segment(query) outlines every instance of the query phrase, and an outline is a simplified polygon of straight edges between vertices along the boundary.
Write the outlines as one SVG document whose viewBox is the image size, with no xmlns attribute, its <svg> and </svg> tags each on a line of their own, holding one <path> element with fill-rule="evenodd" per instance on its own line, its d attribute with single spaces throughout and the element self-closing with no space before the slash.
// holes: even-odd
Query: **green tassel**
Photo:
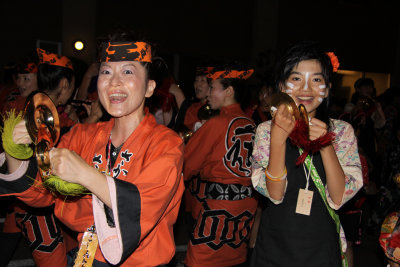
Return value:
<svg viewBox="0 0 400 267">
<path fill-rule="evenodd" d="M 88 194 L 89 192 L 86 188 L 79 184 L 78 184 L 67 182 L 63 180 L 57 176 L 53 175 L 51 175 L 43 179 L 43 185 L 50 191 L 57 192 L 61 194 L 61 195 L 72 196 L 78 196 L 84 194 Z"/>
<path fill-rule="evenodd" d="M 15 127 L 19 122 L 23 120 L 22 113 L 20 111 L 17 115 L 14 109 L 9 112 L 8 111 L 4 117 L 3 115 L 4 124 L 4 128 L 0 129 L 2 137 L 3 147 L 6 153 L 13 157 L 17 159 L 24 160 L 31 158 L 33 155 L 33 150 L 30 145 L 26 144 L 15 144 L 13 140 L 13 132 Z M 70 196 L 77 196 L 89 193 L 87 189 L 81 185 L 64 181 L 57 176 L 51 175 L 44 179 L 43 185 L 49 190 L 53 192 L 57 192 L 63 195 Z"/>
<path fill-rule="evenodd" d="M 17 159 L 24 160 L 28 159 L 33 156 L 33 150 L 29 144 L 15 144 L 13 140 L 13 132 L 15 127 L 19 122 L 23 120 L 22 116 L 22 112 L 19 112 L 16 116 L 15 111 L 16 110 L 12 110 L 6 113 L 6 116 L 3 116 L 4 124 L 4 128 L 0 129 L 2 136 L 3 147 L 6 153 L 13 157 Z"/>
</svg>

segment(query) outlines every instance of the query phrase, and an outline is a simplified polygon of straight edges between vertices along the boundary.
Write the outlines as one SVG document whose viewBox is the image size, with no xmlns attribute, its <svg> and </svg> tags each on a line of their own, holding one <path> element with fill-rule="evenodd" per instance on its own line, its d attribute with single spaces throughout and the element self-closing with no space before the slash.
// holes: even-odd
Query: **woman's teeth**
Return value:
<svg viewBox="0 0 400 267">
<path fill-rule="evenodd" d="M 308 101 L 313 99 L 315 97 L 310 96 L 308 97 L 296 97 L 299 99 L 303 101 Z"/>
<path fill-rule="evenodd" d="M 119 93 L 115 93 L 110 95 L 109 94 L 109 98 L 112 100 L 115 100 L 125 98 L 127 97 L 127 94 Z"/>
</svg>

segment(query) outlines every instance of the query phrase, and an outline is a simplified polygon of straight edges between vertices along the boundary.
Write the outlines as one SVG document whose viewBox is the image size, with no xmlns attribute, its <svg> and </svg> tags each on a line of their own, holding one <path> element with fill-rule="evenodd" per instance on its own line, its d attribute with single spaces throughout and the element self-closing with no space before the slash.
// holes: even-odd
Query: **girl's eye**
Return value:
<svg viewBox="0 0 400 267">
<path fill-rule="evenodd" d="M 314 78 L 313 81 L 316 82 L 322 82 L 322 79 L 320 78 Z"/>
<path fill-rule="evenodd" d="M 299 81 L 302 80 L 298 77 L 292 77 L 292 81 Z"/>
</svg>

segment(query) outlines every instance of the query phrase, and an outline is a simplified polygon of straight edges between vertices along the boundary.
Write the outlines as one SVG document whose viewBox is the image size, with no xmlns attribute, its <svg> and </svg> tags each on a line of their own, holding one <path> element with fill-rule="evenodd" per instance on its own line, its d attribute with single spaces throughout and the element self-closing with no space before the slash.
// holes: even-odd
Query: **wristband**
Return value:
<svg viewBox="0 0 400 267">
<path fill-rule="evenodd" d="M 287 170 L 285 165 L 285 168 L 283 172 L 280 176 L 274 176 L 269 173 L 267 169 L 265 169 L 265 175 L 269 180 L 274 181 L 279 181 L 283 180 L 287 178 Z"/>
</svg>

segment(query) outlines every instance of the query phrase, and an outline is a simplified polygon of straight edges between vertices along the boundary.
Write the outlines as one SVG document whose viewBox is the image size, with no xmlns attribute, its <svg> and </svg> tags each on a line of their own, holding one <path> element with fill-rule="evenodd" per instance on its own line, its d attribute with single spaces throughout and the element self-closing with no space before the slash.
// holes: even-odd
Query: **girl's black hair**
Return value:
<svg viewBox="0 0 400 267">
<path fill-rule="evenodd" d="M 331 61 L 329 57 L 319 46 L 316 42 L 310 41 L 301 41 L 289 47 L 283 56 L 278 62 L 275 75 L 275 90 L 280 90 L 281 85 L 285 83 L 289 77 L 294 67 L 296 67 L 301 61 L 310 60 L 316 60 L 321 64 L 322 74 L 325 80 L 326 88 L 329 88 L 332 80 L 333 72 L 333 67 Z M 329 99 L 330 93 L 318 107 L 316 111 L 316 118 L 324 122 L 330 127 L 329 114 L 328 109 Z"/>
<path fill-rule="evenodd" d="M 66 78 L 70 84 L 72 82 L 74 75 L 74 73 L 72 69 L 67 68 L 59 66 L 46 64 L 40 64 L 38 67 L 38 77 L 37 75 L 38 85 L 39 89 L 42 90 L 46 92 L 51 92 L 55 90 L 58 86 L 60 82 L 63 78 Z"/>
</svg>

